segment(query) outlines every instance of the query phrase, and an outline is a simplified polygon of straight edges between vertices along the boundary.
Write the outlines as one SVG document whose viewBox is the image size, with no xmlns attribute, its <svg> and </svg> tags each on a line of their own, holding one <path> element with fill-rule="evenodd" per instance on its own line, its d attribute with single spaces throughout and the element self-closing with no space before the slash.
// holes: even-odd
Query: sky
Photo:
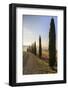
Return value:
<svg viewBox="0 0 68 90">
<path fill-rule="evenodd" d="M 49 45 L 48 41 L 49 43 L 49 32 L 50 26 L 51 18 L 54 18 L 55 25 L 56 35 L 57 37 L 57 16 L 47 16 L 33 15 L 23 15 L 23 45 L 28 46 L 29 46 L 35 41 L 36 41 L 36 45 L 38 46 L 39 40 L 39 34 L 41 37 L 42 47 L 47 48 L 48 48 L 48 43 Z"/>
</svg>

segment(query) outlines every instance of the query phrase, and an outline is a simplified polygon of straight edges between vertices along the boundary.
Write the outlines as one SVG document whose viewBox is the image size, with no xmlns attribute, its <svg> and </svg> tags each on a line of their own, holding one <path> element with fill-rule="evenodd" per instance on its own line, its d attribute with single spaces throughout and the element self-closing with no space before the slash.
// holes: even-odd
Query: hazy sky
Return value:
<svg viewBox="0 0 68 90">
<path fill-rule="evenodd" d="M 49 33 L 50 23 L 52 16 L 44 16 L 30 15 L 23 15 L 23 45 L 31 45 L 35 40 L 38 47 L 39 39 L 39 34 L 41 36 L 42 46 L 48 48 L 49 37 Z M 57 35 L 57 16 L 53 16 L 55 24 L 56 33 Z"/>
</svg>

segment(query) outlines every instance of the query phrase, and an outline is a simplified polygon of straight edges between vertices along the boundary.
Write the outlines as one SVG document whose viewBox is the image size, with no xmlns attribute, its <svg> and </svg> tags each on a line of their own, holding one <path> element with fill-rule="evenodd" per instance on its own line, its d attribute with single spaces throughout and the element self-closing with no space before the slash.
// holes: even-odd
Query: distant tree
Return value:
<svg viewBox="0 0 68 90">
<path fill-rule="evenodd" d="M 34 43 L 34 53 L 36 56 L 36 40 Z"/>
<path fill-rule="evenodd" d="M 42 54 L 42 49 L 41 40 L 41 36 L 39 36 L 39 58 L 41 58 Z"/>
<path fill-rule="evenodd" d="M 49 64 L 52 68 L 55 64 L 56 62 L 56 39 L 55 26 L 54 19 L 52 17 L 50 24 L 49 39 Z"/>
<path fill-rule="evenodd" d="M 30 47 L 31 49 L 30 45 L 27 49 L 27 52 L 30 52 Z"/>
<path fill-rule="evenodd" d="M 32 42 L 31 48 L 31 52 L 36 55 L 36 42 L 34 42 L 33 44 Z"/>
</svg>

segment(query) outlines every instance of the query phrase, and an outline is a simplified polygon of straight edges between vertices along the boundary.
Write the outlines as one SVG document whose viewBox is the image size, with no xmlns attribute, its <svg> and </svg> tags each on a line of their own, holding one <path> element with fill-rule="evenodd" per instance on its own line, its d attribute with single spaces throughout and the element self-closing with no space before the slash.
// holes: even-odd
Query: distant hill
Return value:
<svg viewBox="0 0 68 90">
<path fill-rule="evenodd" d="M 44 74 L 53 73 L 57 73 L 51 69 L 48 64 L 49 63 L 47 63 L 44 61 L 40 59 L 36 56 L 33 54 L 29 52 L 24 52 L 23 55 L 23 73 L 24 75 L 31 74 Z"/>
</svg>

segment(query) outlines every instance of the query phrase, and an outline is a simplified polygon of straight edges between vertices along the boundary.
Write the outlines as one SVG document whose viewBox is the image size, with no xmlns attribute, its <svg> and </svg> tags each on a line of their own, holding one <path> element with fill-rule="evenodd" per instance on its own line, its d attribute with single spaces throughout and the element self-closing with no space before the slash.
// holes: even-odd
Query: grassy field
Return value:
<svg viewBox="0 0 68 90">
<path fill-rule="evenodd" d="M 49 66 L 49 65 L 47 61 L 49 60 L 45 60 L 41 59 L 37 56 L 36 56 L 33 54 L 29 52 L 23 52 L 23 73 L 24 75 L 33 74 L 45 74 L 56 73 L 56 71 L 52 70 Z M 43 53 L 42 57 L 44 57 L 46 54 L 48 57 L 48 52 L 44 52 L 46 53 Z"/>
</svg>

